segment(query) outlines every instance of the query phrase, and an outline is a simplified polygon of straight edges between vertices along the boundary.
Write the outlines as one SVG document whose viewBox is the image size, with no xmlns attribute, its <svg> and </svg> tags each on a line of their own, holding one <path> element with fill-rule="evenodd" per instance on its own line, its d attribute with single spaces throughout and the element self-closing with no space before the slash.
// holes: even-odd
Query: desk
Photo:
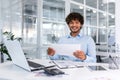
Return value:
<svg viewBox="0 0 120 80">
<path fill-rule="evenodd" d="M 62 69 L 65 73 L 65 75 L 49 76 L 45 75 L 42 70 L 38 72 L 39 71 L 35 72 L 29 72 L 13 64 L 12 62 L 8 61 L 9 62 L 1 63 L 0 66 L 0 80 L 119 80 L 120 78 L 120 70 L 111 70 L 107 69 L 107 71 L 92 71 L 87 68 L 88 67 L 78 68 Z M 96 65 L 100 65 L 102 64 L 98 64 Z M 91 64 L 86 64 L 89 65 Z"/>
</svg>

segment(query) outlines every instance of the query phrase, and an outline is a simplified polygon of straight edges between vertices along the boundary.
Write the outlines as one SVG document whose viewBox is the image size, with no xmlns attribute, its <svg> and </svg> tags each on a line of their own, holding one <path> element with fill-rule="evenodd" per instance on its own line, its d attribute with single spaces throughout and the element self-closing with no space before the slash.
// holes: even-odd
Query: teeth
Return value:
<svg viewBox="0 0 120 80">
<path fill-rule="evenodd" d="M 76 28 L 71 28 L 74 29 L 78 29 Z"/>
</svg>

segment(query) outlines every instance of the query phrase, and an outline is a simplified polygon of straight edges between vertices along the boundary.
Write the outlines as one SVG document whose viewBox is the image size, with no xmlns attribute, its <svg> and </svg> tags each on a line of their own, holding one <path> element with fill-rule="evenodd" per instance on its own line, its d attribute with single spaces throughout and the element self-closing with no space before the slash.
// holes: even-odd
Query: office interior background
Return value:
<svg viewBox="0 0 120 80">
<path fill-rule="evenodd" d="M 5 35 L 1 34 L 6 31 L 8 32 L 12 32 L 15 36 L 16 37 L 21 37 L 22 39 L 21 43 L 23 50 L 26 54 L 26 57 L 37 58 L 43 58 L 41 59 L 47 58 L 46 51 L 47 48 L 49 44 L 57 43 L 60 37 L 65 35 L 69 33 L 69 30 L 66 23 L 65 22 L 65 16 L 71 12 L 77 12 L 81 13 L 84 17 L 85 21 L 82 31 L 83 34 L 86 35 L 91 36 L 94 40 L 96 44 L 96 47 L 97 55 L 102 56 L 104 57 L 102 58 L 107 58 L 103 56 L 105 56 L 111 53 L 112 54 L 118 53 L 120 48 L 119 49 L 120 40 L 118 35 L 120 30 L 119 27 L 119 9 L 120 1 L 118 0 L 0 0 L 0 41 L 2 44 L 3 36 Z"/>
</svg>

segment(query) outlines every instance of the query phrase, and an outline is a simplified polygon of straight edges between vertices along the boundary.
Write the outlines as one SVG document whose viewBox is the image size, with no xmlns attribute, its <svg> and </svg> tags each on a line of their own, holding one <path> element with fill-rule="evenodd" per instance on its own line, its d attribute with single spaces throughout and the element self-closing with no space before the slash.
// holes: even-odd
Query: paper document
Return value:
<svg viewBox="0 0 120 80">
<path fill-rule="evenodd" d="M 55 50 L 57 54 L 71 56 L 73 56 L 73 52 L 75 52 L 77 50 L 81 50 L 81 45 L 79 44 L 51 44 L 53 45 L 49 46 Z"/>
</svg>

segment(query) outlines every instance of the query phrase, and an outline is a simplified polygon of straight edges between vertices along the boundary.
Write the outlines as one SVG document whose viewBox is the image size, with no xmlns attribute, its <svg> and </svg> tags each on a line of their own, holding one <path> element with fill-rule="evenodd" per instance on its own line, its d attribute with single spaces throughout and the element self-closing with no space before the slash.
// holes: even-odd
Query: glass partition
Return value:
<svg viewBox="0 0 120 80">
<path fill-rule="evenodd" d="M 11 6 L 11 25 L 12 29 L 11 30 L 13 34 L 15 34 L 16 37 L 21 37 L 21 28 L 22 22 L 21 24 L 22 20 L 22 9 L 20 8 L 22 4 L 23 3 L 18 1 L 20 0 L 13 0 L 12 4 L 13 5 L 13 6 Z M 13 4 L 17 4 L 15 5 L 14 5 Z"/>
<path fill-rule="evenodd" d="M 67 27 L 66 28 L 65 24 L 60 23 L 62 24 L 58 23 L 46 22 L 44 22 L 43 25 L 43 36 L 42 43 L 45 44 L 57 43 L 60 37 L 64 36 L 66 34 L 65 31 Z"/>
<path fill-rule="evenodd" d="M 114 27 L 115 29 L 115 16 L 113 15 L 108 15 L 108 27 Z"/>
<path fill-rule="evenodd" d="M 71 7 L 70 12 L 77 12 L 83 15 L 84 15 L 84 7 L 81 5 L 76 5 L 72 3 L 71 2 Z"/>
<path fill-rule="evenodd" d="M 115 0 L 108 0 L 108 12 L 114 14 L 115 14 Z"/>
<path fill-rule="evenodd" d="M 73 1 L 84 4 L 84 0 L 73 0 Z"/>
<path fill-rule="evenodd" d="M 43 18 L 47 20 L 60 21 L 64 21 L 65 15 L 65 2 L 60 0 L 43 0 Z"/>
<path fill-rule="evenodd" d="M 11 0 L 2 0 L 0 1 L 1 3 L 2 9 L 1 7 L 2 12 L 1 10 L 2 19 L 3 31 L 2 29 L 3 32 L 8 31 L 6 32 L 11 32 L 16 35 L 14 36 L 16 37 L 21 37 L 21 28 L 22 22 L 21 24 L 22 20 L 22 15 L 21 10 L 22 12 L 21 5 L 22 4 L 21 1 L 17 0 L 9 1 Z M 17 28 L 17 32 L 16 30 Z"/>
<path fill-rule="evenodd" d="M 61 0 L 43 0 L 43 19 L 42 34 L 42 38 L 43 36 L 42 40 L 42 44 L 46 44 L 57 43 L 57 42 L 59 39 L 59 37 L 63 36 L 65 33 L 64 34 L 65 30 L 65 21 L 64 23 L 65 19 L 65 1 Z"/>
<path fill-rule="evenodd" d="M 96 44 L 97 34 L 97 28 L 95 27 L 87 27 L 87 35 L 91 36 L 95 42 Z"/>
<path fill-rule="evenodd" d="M 22 9 L 23 13 L 22 11 L 23 16 L 22 14 L 23 21 L 22 30 L 23 42 L 26 44 L 36 44 L 37 42 L 37 37 L 36 39 L 37 35 L 37 28 L 36 21 L 37 17 L 36 19 L 37 15 L 37 8 L 36 3 L 37 5 L 37 0 L 31 0 L 27 1 L 29 0 L 24 0 L 24 4 L 23 2 L 22 7 L 23 11 Z"/>
<path fill-rule="evenodd" d="M 103 11 L 107 11 L 107 6 L 108 4 L 105 2 L 105 0 L 98 0 L 98 8 Z M 107 0 L 106 0 L 107 1 Z"/>
<path fill-rule="evenodd" d="M 86 0 L 86 5 L 94 8 L 97 8 L 97 1 L 99 0 Z"/>
<path fill-rule="evenodd" d="M 99 29 L 98 30 L 98 42 L 102 44 L 107 44 L 107 33 L 106 35 L 107 29 L 101 28 Z"/>
<path fill-rule="evenodd" d="M 103 13 L 99 12 L 99 27 L 107 27 L 107 17 L 106 13 Z"/>
<path fill-rule="evenodd" d="M 1 3 L 1 13 L 2 17 L 1 15 L 2 19 L 2 23 L 3 27 L 2 25 L 3 29 L 3 32 L 8 31 L 10 31 L 10 23 L 11 19 L 10 21 L 11 16 L 11 14 L 10 16 L 11 10 L 10 12 L 11 6 L 10 7 L 11 3 L 9 0 L 2 0 Z M 5 4 L 7 5 L 2 5 Z M 8 9 L 8 7 L 9 7 L 9 8 Z"/>
<path fill-rule="evenodd" d="M 92 9 L 87 8 L 86 11 L 86 24 L 88 25 L 92 25 L 97 26 L 97 11 Z"/>
</svg>

